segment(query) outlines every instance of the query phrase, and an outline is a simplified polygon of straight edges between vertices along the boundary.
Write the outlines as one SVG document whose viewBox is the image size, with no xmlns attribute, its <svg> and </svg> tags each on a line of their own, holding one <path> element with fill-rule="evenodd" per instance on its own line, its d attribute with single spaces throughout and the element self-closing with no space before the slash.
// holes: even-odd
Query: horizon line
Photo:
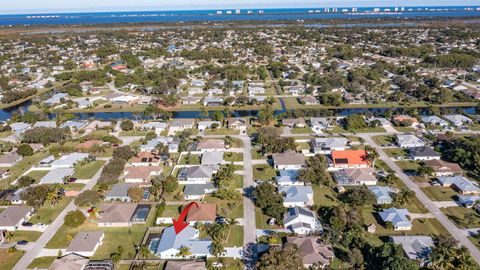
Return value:
<svg viewBox="0 0 480 270">
<path fill-rule="evenodd" d="M 394 5 L 390 6 L 384 5 L 375 5 L 353 6 L 341 6 L 327 5 L 321 6 L 307 5 L 299 7 L 284 6 L 252 7 L 230 7 L 232 8 L 224 7 L 209 7 L 209 8 L 201 6 L 188 8 L 175 8 L 147 6 L 138 8 L 133 8 L 127 7 L 121 8 L 101 7 L 96 9 L 82 8 L 73 8 L 55 11 L 41 10 L 38 9 L 29 11 L 18 10 L 0 11 L 0 16 L 11 15 L 30 15 L 43 14 L 47 15 L 60 14 L 96 13 L 113 12 L 143 12 L 186 11 L 209 11 L 216 10 L 220 11 L 229 10 L 251 10 L 274 9 L 306 9 L 310 8 L 314 9 L 333 8 L 390 8 L 394 7 L 403 8 L 437 7 L 444 7 L 442 8 L 451 7 L 472 7 L 470 8 L 480 7 L 480 3 L 473 5 Z"/>
</svg>

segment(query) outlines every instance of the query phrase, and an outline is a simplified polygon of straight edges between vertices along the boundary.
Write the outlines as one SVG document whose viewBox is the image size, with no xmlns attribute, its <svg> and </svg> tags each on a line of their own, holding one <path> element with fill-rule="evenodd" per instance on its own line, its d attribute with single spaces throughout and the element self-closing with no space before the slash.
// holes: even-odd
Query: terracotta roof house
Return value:
<svg viewBox="0 0 480 270">
<path fill-rule="evenodd" d="M 419 124 L 418 120 L 414 117 L 413 117 L 406 115 L 398 115 L 393 118 L 394 123 L 395 122 L 397 122 L 405 125 L 412 126 L 418 126 Z"/>
<path fill-rule="evenodd" d="M 305 166 L 305 161 L 306 159 L 304 155 L 300 153 L 298 153 L 292 150 L 289 150 L 283 153 L 274 154 L 272 155 L 274 166 L 276 169 L 281 170 L 298 170 Z"/>
<path fill-rule="evenodd" d="M 139 183 L 150 184 L 149 179 L 154 176 L 160 175 L 162 172 L 162 167 L 154 166 L 127 166 L 124 170 L 124 178 L 126 183 Z"/>
<path fill-rule="evenodd" d="M 104 237 L 104 233 L 101 231 L 93 231 L 89 232 L 79 232 L 71 242 L 66 251 L 68 253 L 75 253 L 79 255 L 89 257 L 93 256 L 98 247 L 102 244 Z"/>
<path fill-rule="evenodd" d="M 34 208 L 30 206 L 8 206 L 0 215 L 0 231 L 14 231 L 18 229 L 24 221 L 28 220 L 33 212 Z"/>
<path fill-rule="evenodd" d="M 288 119 L 287 118 L 282 120 L 282 125 L 285 126 L 292 128 L 299 127 L 297 128 L 302 128 L 307 126 L 307 125 L 306 121 L 302 118 L 298 118 Z"/>
<path fill-rule="evenodd" d="M 203 140 L 199 142 L 198 143 L 196 149 L 199 151 L 204 152 L 208 152 L 208 151 L 212 152 L 215 151 L 223 151 L 225 148 L 225 141 L 223 140 Z"/>
<path fill-rule="evenodd" d="M 332 246 L 328 244 L 324 244 L 320 238 L 321 237 L 308 236 L 310 237 L 287 237 L 287 243 L 291 243 L 297 246 L 299 254 L 302 259 L 305 269 L 314 265 L 318 265 L 323 268 L 329 266 L 335 257 Z"/>
<path fill-rule="evenodd" d="M 441 176 L 448 176 L 459 175 L 463 174 L 463 170 L 462 169 L 458 164 L 454 163 L 447 162 L 442 160 L 427 160 L 426 162 L 425 160 L 425 165 L 430 167 L 434 170 L 434 175 L 438 177 Z"/>
<path fill-rule="evenodd" d="M 136 156 L 132 158 L 130 164 L 133 166 L 159 166 L 161 161 L 159 156 L 153 153 L 149 152 L 139 152 Z"/>
<path fill-rule="evenodd" d="M 127 227 L 131 225 L 131 219 L 137 207 L 137 204 L 103 204 L 99 206 L 99 210 L 98 227 Z"/>
<path fill-rule="evenodd" d="M 356 168 L 366 168 L 370 167 L 370 162 L 366 158 L 368 153 L 364 150 L 346 150 L 342 151 L 332 151 L 332 159 L 330 167 L 335 169 Z"/>
<path fill-rule="evenodd" d="M 207 270 L 205 263 L 206 262 L 198 261 L 178 261 L 170 260 L 172 261 L 167 261 L 166 265 L 164 269 L 165 270 Z"/>
<path fill-rule="evenodd" d="M 246 129 L 248 125 L 247 124 L 245 119 L 241 118 L 231 118 L 227 120 L 228 126 L 228 128 L 233 129 L 237 129 L 242 130 Z"/>
<path fill-rule="evenodd" d="M 193 225 L 198 222 L 203 223 L 210 223 L 214 222 L 217 214 L 216 205 L 217 204 L 203 203 L 198 203 L 198 207 L 192 207 L 188 213 L 186 219 L 186 221 L 190 223 L 190 225 Z"/>
</svg>

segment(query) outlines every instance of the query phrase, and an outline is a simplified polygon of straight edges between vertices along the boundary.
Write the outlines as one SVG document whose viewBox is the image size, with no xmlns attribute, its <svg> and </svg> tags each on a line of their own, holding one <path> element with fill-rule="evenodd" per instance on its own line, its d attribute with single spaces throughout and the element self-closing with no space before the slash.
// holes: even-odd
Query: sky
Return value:
<svg viewBox="0 0 480 270">
<path fill-rule="evenodd" d="M 359 7 L 382 6 L 471 6 L 480 6 L 480 0 L 315 0 L 237 0 L 177 0 L 173 1 L 159 0 L 0 0 L 0 14 L 4 14 L 72 12 L 113 11 L 138 11 L 161 10 L 185 10 L 204 9 L 253 8 L 288 8 L 295 7 L 299 8 L 303 7 L 308 8 L 313 7 Z"/>
</svg>

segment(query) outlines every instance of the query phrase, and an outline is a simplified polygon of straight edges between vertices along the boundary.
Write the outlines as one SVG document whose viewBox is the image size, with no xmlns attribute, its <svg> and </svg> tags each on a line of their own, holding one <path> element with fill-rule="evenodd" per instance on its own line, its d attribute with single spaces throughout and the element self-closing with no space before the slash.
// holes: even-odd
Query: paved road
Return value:
<svg viewBox="0 0 480 270">
<path fill-rule="evenodd" d="M 255 211 L 255 207 L 251 199 L 245 196 L 244 197 L 244 216 L 243 220 L 244 230 L 244 247 L 253 247 L 256 243 L 256 228 Z M 241 136 L 235 136 L 242 140 L 244 145 L 244 152 L 243 156 L 244 160 L 244 188 L 248 189 L 252 187 L 254 183 L 253 178 L 252 158 L 251 151 L 252 147 L 250 138 L 245 135 Z M 246 256 L 251 256 L 251 258 L 245 258 L 250 261 L 255 261 L 255 252 L 247 251 L 243 253 Z"/>
<path fill-rule="evenodd" d="M 32 248 L 27 251 L 17 263 L 13 269 L 14 270 L 25 270 L 36 257 L 42 251 L 45 246 L 55 234 L 63 224 L 64 218 L 68 212 L 77 209 L 72 200 L 67 206 L 52 223 L 48 227 L 38 240 L 33 244 Z M 94 176 L 90 182 L 86 184 L 82 190 L 83 191 L 91 189 L 95 186 L 100 176 L 103 166 Z"/>
<path fill-rule="evenodd" d="M 391 168 L 410 190 L 414 191 L 417 197 L 420 201 L 446 229 L 460 244 L 468 248 L 472 256 L 476 262 L 480 264 L 480 252 L 470 240 L 466 237 L 464 232 L 456 227 L 440 210 L 438 206 L 428 198 L 418 186 L 406 175 L 388 155 L 384 152 L 382 148 L 373 141 L 370 134 L 364 134 L 358 135 L 364 139 L 368 145 L 374 147 L 377 151 L 381 160 L 382 160 Z"/>
</svg>

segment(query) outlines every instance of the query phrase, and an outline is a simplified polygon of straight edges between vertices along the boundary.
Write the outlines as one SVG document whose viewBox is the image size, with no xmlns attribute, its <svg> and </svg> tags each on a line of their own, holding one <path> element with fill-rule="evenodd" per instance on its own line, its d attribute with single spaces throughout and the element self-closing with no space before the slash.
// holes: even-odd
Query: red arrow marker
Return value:
<svg viewBox="0 0 480 270">
<path fill-rule="evenodd" d="M 175 219 L 173 219 L 173 224 L 175 231 L 176 234 L 178 234 L 190 224 L 185 221 L 190 208 L 194 205 L 198 208 L 198 204 L 195 202 L 191 202 L 183 209 L 177 220 Z"/>
</svg>

